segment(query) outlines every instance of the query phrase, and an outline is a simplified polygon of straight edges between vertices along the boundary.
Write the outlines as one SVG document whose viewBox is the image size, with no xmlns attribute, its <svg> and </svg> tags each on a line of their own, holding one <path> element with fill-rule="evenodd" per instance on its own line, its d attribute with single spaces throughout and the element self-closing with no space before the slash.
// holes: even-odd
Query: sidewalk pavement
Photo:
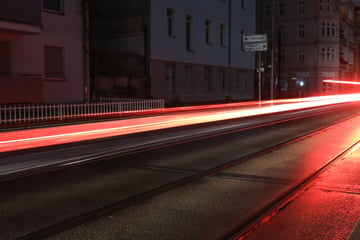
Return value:
<svg viewBox="0 0 360 240">
<path fill-rule="evenodd" d="M 246 240 L 258 240 L 275 239 L 279 240 L 298 239 L 307 239 L 311 240 L 318 239 L 324 240 L 343 239 L 356 240 L 360 239 L 360 144 L 357 144 L 354 148 L 329 168 L 317 177 L 310 187 L 302 194 L 295 199 L 284 209 L 267 222 L 263 224 L 250 235 Z"/>
</svg>

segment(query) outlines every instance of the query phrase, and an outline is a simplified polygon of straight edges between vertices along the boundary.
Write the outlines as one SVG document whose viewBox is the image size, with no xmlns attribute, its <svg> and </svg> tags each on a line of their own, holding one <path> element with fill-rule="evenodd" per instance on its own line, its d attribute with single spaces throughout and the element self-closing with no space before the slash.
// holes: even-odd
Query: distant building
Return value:
<svg viewBox="0 0 360 240">
<path fill-rule="evenodd" d="M 0 10 L 0 104 L 21 103 L 55 103 L 84 101 L 87 71 L 84 59 L 83 42 L 83 20 L 81 4 L 81 0 L 2 0 Z"/>
<path fill-rule="evenodd" d="M 274 67 L 275 97 L 292 97 L 318 95 L 328 92 L 342 92 L 342 85 L 324 84 L 323 79 L 352 80 L 357 80 L 356 70 L 358 45 L 355 41 L 355 30 L 354 3 L 350 0 L 257 0 L 258 32 L 268 33 L 270 44 L 274 46 L 274 60 L 273 62 L 271 48 L 264 56 L 264 64 L 266 71 L 264 78 L 265 85 L 269 88 L 271 79 L 271 67 Z"/>
<path fill-rule="evenodd" d="M 163 98 L 170 102 L 201 102 L 220 101 L 228 99 L 239 100 L 254 99 L 254 87 L 255 53 L 242 51 L 242 36 L 249 34 L 255 34 L 255 1 L 245 0 L 238 1 L 228 0 L 140 0 L 136 1 L 130 0 L 105 1 L 101 0 L 90 0 L 90 33 L 92 92 L 95 97 L 103 96 L 116 97 L 142 97 Z"/>
</svg>

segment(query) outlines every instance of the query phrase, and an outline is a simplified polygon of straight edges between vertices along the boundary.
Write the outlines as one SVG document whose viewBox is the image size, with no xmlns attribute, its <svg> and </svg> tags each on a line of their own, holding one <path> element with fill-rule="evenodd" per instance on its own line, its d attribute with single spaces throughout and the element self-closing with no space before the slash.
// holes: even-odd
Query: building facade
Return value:
<svg viewBox="0 0 360 240">
<path fill-rule="evenodd" d="M 351 81 L 357 80 L 356 65 L 357 45 L 355 41 L 355 28 L 354 3 L 350 0 L 258 0 L 258 31 L 269 34 L 271 48 L 265 55 L 263 64 L 266 70 L 264 82 L 267 87 L 270 81 L 274 81 L 274 87 L 276 97 L 292 97 L 318 95 L 330 92 L 342 92 L 342 85 L 327 84 L 322 81 L 326 79 L 346 80 Z M 271 76 L 271 66 L 275 75 Z"/>
<path fill-rule="evenodd" d="M 91 4 L 92 8 L 90 16 L 91 33 L 91 65 L 95 94 L 105 96 L 163 98 L 170 102 L 207 102 L 227 100 L 245 100 L 254 98 L 254 86 L 255 54 L 242 51 L 242 36 L 255 33 L 256 7 L 255 1 L 247 0 L 236 1 L 230 0 L 212 0 L 204 2 L 199 0 L 149 0 L 133 1 L 129 0 L 115 1 L 105 1 L 95 0 Z"/>
<path fill-rule="evenodd" d="M 83 46 L 83 20 L 81 0 L 3 0 L 0 9 L 0 104 L 23 103 L 56 103 L 84 101 L 86 86 L 86 75 Z"/>
</svg>

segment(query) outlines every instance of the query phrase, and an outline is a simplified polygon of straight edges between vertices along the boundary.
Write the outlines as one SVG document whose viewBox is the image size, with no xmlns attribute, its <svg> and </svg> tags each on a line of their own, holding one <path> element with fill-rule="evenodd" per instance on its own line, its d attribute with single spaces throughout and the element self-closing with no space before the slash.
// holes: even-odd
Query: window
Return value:
<svg viewBox="0 0 360 240">
<path fill-rule="evenodd" d="M 319 10 L 322 12 L 326 12 L 335 11 L 336 9 L 335 4 L 334 6 L 331 2 L 331 0 L 318 0 L 320 1 L 319 4 Z"/>
<path fill-rule="evenodd" d="M 245 4 L 245 0 L 241 0 L 241 8 L 244 9 L 246 8 Z"/>
<path fill-rule="evenodd" d="M 272 16 L 272 6 L 270 5 L 266 5 L 265 8 L 265 15 L 268 16 Z"/>
<path fill-rule="evenodd" d="M 45 46 L 44 49 L 44 54 L 45 74 L 45 78 L 63 79 L 64 77 L 64 49 L 61 47 L 57 47 Z"/>
<path fill-rule="evenodd" d="M 345 30 L 346 29 L 342 28 L 340 30 L 340 38 L 345 39 Z"/>
<path fill-rule="evenodd" d="M 354 54 L 353 52 L 349 52 L 349 60 L 348 58 L 349 64 L 354 64 L 354 57 L 355 59 Z"/>
<path fill-rule="evenodd" d="M 336 31 L 336 27 L 335 23 L 332 23 L 331 26 L 331 36 L 335 36 Z"/>
<path fill-rule="evenodd" d="M 323 47 L 321 51 L 321 54 L 322 60 L 327 61 L 331 61 L 335 60 L 335 52 L 334 48 L 330 47 Z"/>
<path fill-rule="evenodd" d="M 323 82 L 323 91 L 326 92 L 332 92 L 332 84 L 325 82 Z M 323 78 L 323 80 L 328 79 L 330 78 Z M 330 79 L 332 79 L 331 77 Z"/>
<path fill-rule="evenodd" d="M 284 49 L 281 49 L 280 53 L 279 51 L 279 61 L 281 64 L 285 64 L 286 61 L 285 56 Z"/>
<path fill-rule="evenodd" d="M 304 62 L 305 57 L 304 53 L 304 49 L 299 49 L 298 52 L 298 61 L 300 62 Z"/>
<path fill-rule="evenodd" d="M 331 32 L 330 24 L 328 21 L 326 31 L 326 36 L 330 36 Z"/>
<path fill-rule="evenodd" d="M 192 66 L 188 65 L 186 65 L 185 68 L 185 91 L 188 92 L 192 92 L 193 77 L 192 74 Z"/>
<path fill-rule="evenodd" d="M 63 13 L 64 11 L 63 0 L 43 0 L 43 7 L 44 9 L 56 12 Z"/>
<path fill-rule="evenodd" d="M 212 82 L 211 67 L 206 66 L 205 68 L 204 66 L 204 89 L 207 93 L 208 92 L 212 90 Z"/>
<path fill-rule="evenodd" d="M 206 43 L 210 44 L 211 43 L 210 36 L 211 21 L 207 19 L 205 21 L 205 39 Z"/>
<path fill-rule="evenodd" d="M 175 92 L 176 82 L 176 64 L 166 63 L 165 68 L 166 68 L 165 73 L 165 79 L 167 87 L 168 92 L 173 93 Z"/>
<path fill-rule="evenodd" d="M 10 66 L 11 68 L 10 61 L 10 48 L 9 43 L 4 41 L 0 41 L 0 76 L 3 75 L 10 75 Z"/>
<path fill-rule="evenodd" d="M 241 71 L 237 71 L 236 84 L 236 88 L 237 92 L 243 92 L 247 91 L 248 87 L 246 79 L 246 73 Z"/>
<path fill-rule="evenodd" d="M 224 93 L 225 89 L 225 73 L 224 69 L 220 68 L 219 71 L 219 82 L 221 87 L 221 91 L 223 91 Z"/>
<path fill-rule="evenodd" d="M 304 0 L 300 0 L 299 2 L 298 9 L 300 14 L 303 14 L 305 11 L 305 4 Z"/>
<path fill-rule="evenodd" d="M 345 53 L 344 52 L 340 52 L 340 61 L 344 61 L 345 57 Z"/>
<path fill-rule="evenodd" d="M 298 27 L 298 34 L 299 38 L 304 38 L 305 34 L 305 29 L 303 28 L 305 28 L 304 24 L 299 24 Z"/>
<path fill-rule="evenodd" d="M 322 36 L 327 37 L 331 36 L 335 36 L 336 28 L 336 27 L 335 23 L 325 22 L 323 22 L 322 25 L 321 30 L 322 28 Z"/>
<path fill-rule="evenodd" d="M 279 15 L 284 16 L 285 14 L 285 5 L 284 4 L 280 4 L 279 7 Z"/>
<path fill-rule="evenodd" d="M 174 37 L 175 35 L 174 27 L 175 17 L 175 10 L 173 9 L 168 8 L 167 11 L 167 30 L 168 36 Z"/>
<path fill-rule="evenodd" d="M 240 45 L 241 43 L 240 47 L 241 45 L 241 50 L 244 50 L 244 47 L 243 38 L 245 34 L 245 33 L 244 29 L 241 29 L 240 34 Z"/>
<path fill-rule="evenodd" d="M 224 23 L 220 23 L 220 44 L 221 46 L 225 46 L 225 25 Z"/>
<path fill-rule="evenodd" d="M 191 51 L 192 49 L 192 23 L 193 19 L 192 21 L 192 16 L 188 15 L 186 15 L 186 50 Z"/>
</svg>

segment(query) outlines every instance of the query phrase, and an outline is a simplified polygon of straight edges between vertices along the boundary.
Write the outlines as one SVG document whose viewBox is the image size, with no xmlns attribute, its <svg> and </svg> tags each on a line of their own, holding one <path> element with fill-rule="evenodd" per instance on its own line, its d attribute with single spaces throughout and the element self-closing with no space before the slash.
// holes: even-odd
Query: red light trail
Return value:
<svg viewBox="0 0 360 240">
<path fill-rule="evenodd" d="M 328 83 L 335 83 L 340 84 L 355 85 L 360 85 L 360 82 L 351 81 L 347 81 L 337 80 L 325 79 L 327 80 L 323 80 L 323 82 Z"/>
<path fill-rule="evenodd" d="M 187 112 L 175 113 L 168 113 L 158 116 L 150 116 L 139 118 L 119 120 L 71 125 L 14 131 L 0 133 L 0 152 L 12 151 L 60 144 L 118 136 L 135 133 L 189 125 L 203 123 L 247 117 L 254 116 L 258 116 L 271 113 L 283 112 L 291 110 L 297 110 L 314 107 L 349 102 L 360 101 L 360 94 L 348 94 L 344 95 L 340 95 L 313 97 L 308 98 L 265 101 L 262 102 L 262 106 L 256 106 L 257 102 L 239 103 L 230 104 L 232 108 L 229 108 L 229 104 L 211 105 L 217 109 L 208 109 L 205 111 L 194 111 L 201 109 L 201 106 L 191 107 L 185 108 L 192 111 Z M 220 107 L 227 107 L 222 109 Z M 209 106 L 204 107 L 209 108 Z"/>
</svg>

